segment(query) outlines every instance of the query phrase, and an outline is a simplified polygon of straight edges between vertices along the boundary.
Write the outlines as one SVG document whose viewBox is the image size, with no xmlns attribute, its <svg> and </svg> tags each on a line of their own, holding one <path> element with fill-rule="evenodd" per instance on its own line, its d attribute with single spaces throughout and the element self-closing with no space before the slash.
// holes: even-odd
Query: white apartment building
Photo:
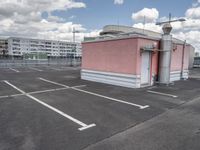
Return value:
<svg viewBox="0 0 200 150">
<path fill-rule="evenodd" d="M 7 41 L 7 43 L 8 55 L 13 56 L 22 56 L 25 54 L 31 54 L 42 53 L 48 55 L 46 56 L 59 57 L 81 57 L 82 53 L 81 52 L 81 43 L 77 43 L 62 41 L 49 40 L 37 39 L 33 39 L 14 37 L 10 37 L 6 39 Z"/>
</svg>

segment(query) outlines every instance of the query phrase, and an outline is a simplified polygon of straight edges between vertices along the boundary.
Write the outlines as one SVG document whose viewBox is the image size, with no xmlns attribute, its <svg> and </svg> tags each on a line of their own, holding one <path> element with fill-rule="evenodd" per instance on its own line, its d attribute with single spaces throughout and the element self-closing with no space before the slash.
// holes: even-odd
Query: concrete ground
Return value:
<svg viewBox="0 0 200 150">
<path fill-rule="evenodd" d="M 57 67 L 47 66 L 40 66 L 36 67 L 29 67 L 7 68 L 0 69 L 0 150 L 98 150 L 189 150 L 200 150 L 200 93 L 200 69 L 194 69 L 189 80 L 175 82 L 175 85 L 163 86 L 157 86 L 139 89 L 132 89 L 91 82 L 80 80 L 80 68 L 76 68 L 61 66 Z"/>
</svg>

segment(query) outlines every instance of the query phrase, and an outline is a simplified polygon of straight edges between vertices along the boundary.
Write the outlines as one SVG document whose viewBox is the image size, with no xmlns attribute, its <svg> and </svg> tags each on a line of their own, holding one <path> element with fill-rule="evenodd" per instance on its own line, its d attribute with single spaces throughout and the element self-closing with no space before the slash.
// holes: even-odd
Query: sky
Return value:
<svg viewBox="0 0 200 150">
<path fill-rule="evenodd" d="M 182 40 L 186 40 L 190 43 L 200 52 L 200 0 L 0 0 L 0 36 L 14 36 L 35 38 L 48 39 L 72 41 L 72 32 L 74 27 L 78 32 L 76 35 L 76 41 L 82 41 L 85 36 L 97 36 L 104 26 L 110 24 L 115 24 L 131 26 L 139 28 L 143 28 L 162 33 L 161 26 L 154 25 L 157 21 L 167 21 L 170 12 L 172 15 L 172 19 L 185 18 L 186 22 L 177 22 L 172 24 L 173 28 L 173 36 Z"/>
</svg>

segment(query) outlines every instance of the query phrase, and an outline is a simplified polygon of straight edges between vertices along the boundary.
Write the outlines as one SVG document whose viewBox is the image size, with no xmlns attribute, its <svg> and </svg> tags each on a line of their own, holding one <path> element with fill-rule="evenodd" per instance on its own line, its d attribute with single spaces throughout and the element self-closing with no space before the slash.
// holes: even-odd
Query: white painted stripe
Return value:
<svg viewBox="0 0 200 150">
<path fill-rule="evenodd" d="M 4 81 L 4 82 L 12 87 L 23 94 L 24 94 L 26 93 L 22 90 L 16 87 L 16 86 L 5 80 Z"/>
<path fill-rule="evenodd" d="M 78 86 L 69 87 L 72 88 L 80 88 L 88 86 L 86 85 L 76 85 Z"/>
<path fill-rule="evenodd" d="M 92 127 L 96 126 L 96 124 L 92 124 L 79 128 L 80 131 L 82 131 Z"/>
<path fill-rule="evenodd" d="M 139 109 L 144 109 L 149 107 L 149 105 L 142 106 L 142 105 L 137 104 L 121 100 L 106 96 L 98 94 L 93 92 L 88 92 L 90 91 L 82 90 L 74 87 L 70 87 L 73 89 L 77 91 L 85 93 L 99 97 L 103 97 L 102 98 L 111 100 L 117 102 L 125 104 L 130 105 L 137 107 L 141 108 Z M 39 78 L 39 79 L 53 84 L 58 85 L 65 87 L 69 87 L 67 86 L 63 84 L 62 84 L 52 81 L 42 78 Z"/>
<path fill-rule="evenodd" d="M 26 94 L 14 94 L 12 95 L 8 96 L 10 97 L 15 97 L 24 95 Z"/>
<path fill-rule="evenodd" d="M 117 102 L 130 105 L 137 107 L 141 108 L 139 109 L 144 109 L 150 107 L 147 105 L 143 106 L 138 104 L 133 103 L 121 100 L 106 96 L 102 95 L 92 92 L 91 92 L 84 90 L 79 89 L 77 88 L 73 88 L 73 87 L 71 88 L 77 91 L 78 91 L 92 95 L 99 97 L 100 97 L 111 100 Z"/>
<path fill-rule="evenodd" d="M 42 78 L 37 78 L 43 81 L 51 83 L 57 85 L 62 86 L 66 88 L 68 88 L 70 87 L 63 84 L 52 81 Z"/>
<path fill-rule="evenodd" d="M 166 93 L 163 93 L 149 90 L 147 92 L 160 95 L 166 96 L 170 97 L 177 98 L 178 96 Z"/>
<path fill-rule="evenodd" d="M 11 68 L 8 68 L 11 70 L 18 73 L 19 72 L 21 71 Z"/>
<path fill-rule="evenodd" d="M 4 98 L 8 98 L 10 96 L 6 95 L 4 96 L 0 96 L 0 99 Z"/>
<path fill-rule="evenodd" d="M 44 70 L 41 70 L 37 68 L 29 67 L 30 69 L 35 70 L 40 72 Z"/>
<path fill-rule="evenodd" d="M 54 68 L 50 68 L 50 69 L 58 71 L 63 71 L 63 69 Z"/>
<path fill-rule="evenodd" d="M 51 89 L 39 91 L 29 92 L 27 94 L 37 94 L 50 92 L 64 90 L 72 88 L 70 87 L 68 88 L 61 88 Z M 26 94 L 15 94 L 11 95 L 8 95 L 0 96 L 0 99 L 12 97 L 14 97 L 26 95 Z M 85 85 L 78 85 L 76 86 L 72 86 L 74 87 L 78 87 L 79 88 L 87 86 Z"/>
<path fill-rule="evenodd" d="M 26 94 L 12 94 L 14 95 L 10 95 L 0 96 L 0 99 L 12 97 L 15 97 L 24 95 Z"/>
<path fill-rule="evenodd" d="M 23 94 L 24 94 L 28 97 L 44 106 L 48 108 L 61 115 L 77 124 L 78 124 L 83 127 L 79 128 L 80 131 L 82 131 L 82 130 L 90 128 L 95 126 L 97 125 L 93 124 L 88 125 L 78 120 L 63 112 L 45 103 L 41 101 L 35 97 L 27 93 L 26 93 L 20 89 L 16 87 L 16 86 L 12 84 L 7 81 L 3 81 L 15 89 L 19 91 Z"/>
<path fill-rule="evenodd" d="M 51 89 L 40 91 L 29 92 L 28 94 L 36 94 L 50 92 L 63 90 L 68 89 L 70 88 L 57 88 L 55 89 Z"/>
<path fill-rule="evenodd" d="M 57 109 L 47 104 L 32 96 L 28 94 L 25 96 L 27 96 L 32 99 L 41 104 L 54 111 L 63 116 L 76 123 L 83 127 L 87 127 L 88 125 L 72 117 Z"/>
</svg>

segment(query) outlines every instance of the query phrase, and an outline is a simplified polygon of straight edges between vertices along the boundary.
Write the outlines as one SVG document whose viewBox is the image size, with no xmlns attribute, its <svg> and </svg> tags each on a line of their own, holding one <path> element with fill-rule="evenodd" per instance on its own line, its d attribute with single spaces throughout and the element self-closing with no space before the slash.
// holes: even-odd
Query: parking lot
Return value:
<svg viewBox="0 0 200 150">
<path fill-rule="evenodd" d="M 169 110 L 174 109 L 200 96 L 200 80 L 197 78 L 192 78 L 188 80 L 175 82 L 175 85 L 163 86 L 156 86 L 138 89 L 132 89 L 80 80 L 80 67 L 52 66 L 39 66 L 27 67 L 7 68 L 0 68 L 0 128 L 0 150 L 5 150 L 9 149 L 16 150 L 77 150 L 86 149 L 93 145 L 136 126 L 164 113 Z"/>
</svg>

